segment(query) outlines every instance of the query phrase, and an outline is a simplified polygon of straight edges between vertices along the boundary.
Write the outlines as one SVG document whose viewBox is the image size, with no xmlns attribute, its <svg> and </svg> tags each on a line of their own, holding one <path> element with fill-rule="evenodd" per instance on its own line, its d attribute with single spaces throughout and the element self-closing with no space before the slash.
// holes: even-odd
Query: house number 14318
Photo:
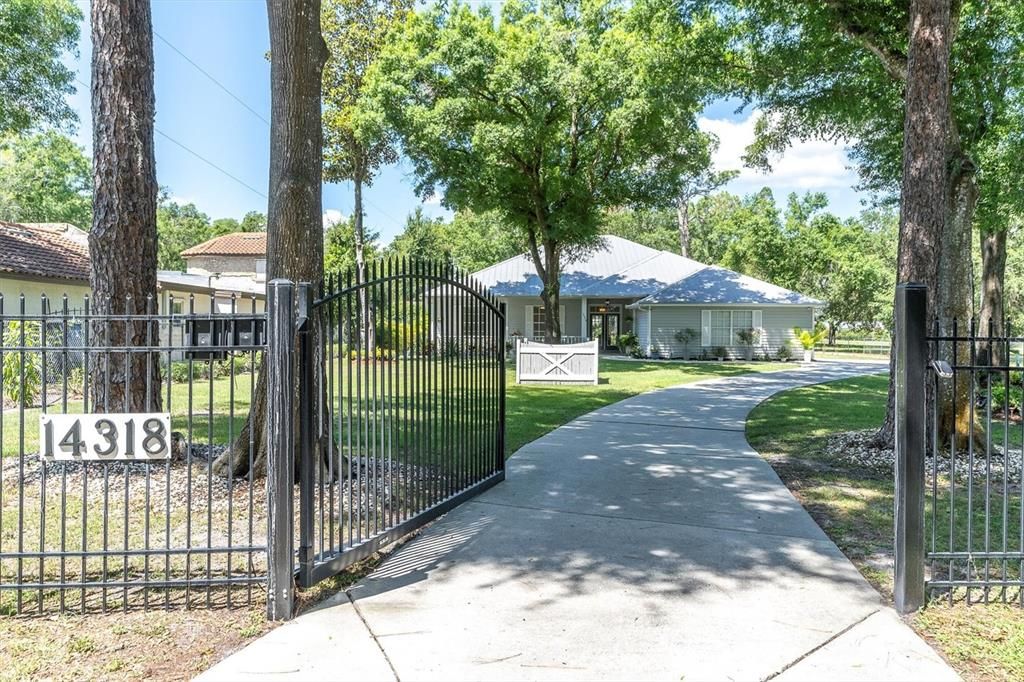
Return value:
<svg viewBox="0 0 1024 682">
<path fill-rule="evenodd" d="M 42 458 L 55 461 L 68 461 L 91 460 L 95 461 L 132 460 L 152 461 L 168 459 L 170 455 L 170 417 L 168 413 L 102 414 L 45 414 L 40 416 L 40 449 Z"/>
</svg>

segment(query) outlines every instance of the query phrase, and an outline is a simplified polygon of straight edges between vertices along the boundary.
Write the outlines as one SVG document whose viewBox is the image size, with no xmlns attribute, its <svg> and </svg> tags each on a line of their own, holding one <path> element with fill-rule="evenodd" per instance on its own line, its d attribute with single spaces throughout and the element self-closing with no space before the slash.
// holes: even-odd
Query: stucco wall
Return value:
<svg viewBox="0 0 1024 682">
<path fill-rule="evenodd" d="M 49 306 L 51 311 L 59 311 L 63 305 L 62 297 L 65 293 L 69 297 L 68 306 L 71 310 L 82 309 L 84 302 L 84 297 L 89 294 L 90 290 L 87 283 L 67 282 L 49 282 L 15 279 L 0 276 L 0 293 L 4 297 L 3 310 L 5 314 L 18 314 L 20 309 L 19 295 L 24 294 L 26 298 L 25 303 L 26 314 L 36 315 L 41 313 L 41 297 L 44 293 L 49 299 Z"/>
<path fill-rule="evenodd" d="M 194 256 L 186 259 L 187 271 L 195 274 L 210 275 L 217 273 L 224 275 L 254 275 L 256 271 L 256 260 L 264 260 L 264 257 L 238 256 Z"/>
</svg>

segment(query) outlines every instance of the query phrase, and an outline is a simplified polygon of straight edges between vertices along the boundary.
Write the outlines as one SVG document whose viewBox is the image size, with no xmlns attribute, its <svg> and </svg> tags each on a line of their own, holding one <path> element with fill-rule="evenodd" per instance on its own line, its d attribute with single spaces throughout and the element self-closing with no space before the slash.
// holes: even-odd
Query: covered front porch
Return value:
<svg viewBox="0 0 1024 682">
<path fill-rule="evenodd" d="M 602 351 L 617 350 L 619 335 L 634 331 L 635 311 L 627 308 L 636 298 L 607 298 L 561 297 L 559 315 L 563 343 L 575 343 L 597 339 Z M 536 341 L 544 341 L 544 311 L 542 302 L 537 297 L 510 297 L 504 299 L 506 303 L 506 328 L 509 338 L 524 338 Z"/>
</svg>

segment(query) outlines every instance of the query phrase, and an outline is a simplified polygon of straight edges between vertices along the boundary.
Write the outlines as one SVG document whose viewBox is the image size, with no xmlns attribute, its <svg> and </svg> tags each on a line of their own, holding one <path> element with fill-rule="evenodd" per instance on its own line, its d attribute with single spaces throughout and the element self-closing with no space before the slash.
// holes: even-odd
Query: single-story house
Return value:
<svg viewBox="0 0 1024 682">
<path fill-rule="evenodd" d="M 718 266 L 709 266 L 670 252 L 657 250 L 610 234 L 602 238 L 602 245 L 584 257 L 564 265 L 560 280 L 560 302 L 559 319 L 564 343 L 598 339 L 601 349 L 615 349 L 620 335 L 630 330 L 637 335 L 642 354 L 653 357 L 711 357 L 724 350 L 727 357 L 740 357 L 745 350 L 737 334 L 743 330 L 758 329 L 757 353 L 774 355 L 782 345 L 794 340 L 793 328 L 813 328 L 816 308 L 824 304 L 810 297 Z M 540 295 L 542 287 L 531 258 L 524 253 L 472 274 L 506 305 L 506 335 L 542 341 L 544 335 L 544 313 Z M 694 340 L 685 346 L 675 336 L 688 329 Z"/>
</svg>

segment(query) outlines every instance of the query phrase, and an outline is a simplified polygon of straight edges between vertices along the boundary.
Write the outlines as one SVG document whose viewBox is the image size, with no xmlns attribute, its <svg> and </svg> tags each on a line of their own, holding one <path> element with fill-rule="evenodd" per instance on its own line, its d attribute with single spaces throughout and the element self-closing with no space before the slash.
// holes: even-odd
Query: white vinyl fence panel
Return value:
<svg viewBox="0 0 1024 682">
<path fill-rule="evenodd" d="M 581 383 L 598 384 L 598 365 L 599 353 L 597 340 L 582 343 L 568 344 L 549 344 L 539 343 L 524 339 L 518 339 L 516 347 L 516 383 L 554 383 L 577 384 Z"/>
</svg>

